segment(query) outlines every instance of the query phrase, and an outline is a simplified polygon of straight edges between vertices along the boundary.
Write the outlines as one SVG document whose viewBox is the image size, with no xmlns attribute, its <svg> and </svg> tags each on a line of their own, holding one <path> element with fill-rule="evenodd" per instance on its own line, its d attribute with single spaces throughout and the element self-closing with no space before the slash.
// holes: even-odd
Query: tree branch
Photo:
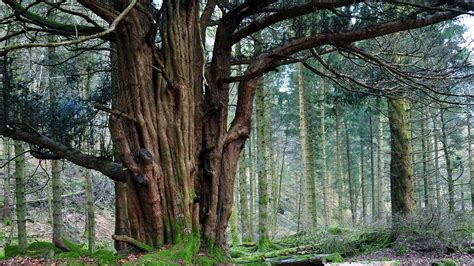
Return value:
<svg viewBox="0 0 474 266">
<path fill-rule="evenodd" d="M 49 42 L 43 43 L 16 44 L 4 47 L 0 49 L 0 55 L 5 54 L 12 50 L 27 48 L 40 47 L 57 47 L 61 46 L 72 45 L 84 42 L 90 40 L 103 37 L 108 35 L 112 33 L 120 22 L 123 20 L 136 4 L 138 0 L 133 0 L 123 11 L 112 23 L 109 28 L 101 32 L 96 33 L 91 35 L 84 36 L 84 37 L 73 40 L 56 42 L 50 43 Z M 6 0 L 9 1 L 11 0 Z"/>
<path fill-rule="evenodd" d="M 86 168 L 96 170 L 116 181 L 125 181 L 125 177 L 122 165 L 106 159 L 84 154 L 65 145 L 57 142 L 43 135 L 35 133 L 29 133 L 18 128 L 14 128 L 4 125 L 0 125 L 0 135 L 2 135 L 17 140 L 24 141 L 28 143 L 36 145 L 43 148 L 48 149 L 60 156 L 72 162 L 73 163 Z"/>
</svg>

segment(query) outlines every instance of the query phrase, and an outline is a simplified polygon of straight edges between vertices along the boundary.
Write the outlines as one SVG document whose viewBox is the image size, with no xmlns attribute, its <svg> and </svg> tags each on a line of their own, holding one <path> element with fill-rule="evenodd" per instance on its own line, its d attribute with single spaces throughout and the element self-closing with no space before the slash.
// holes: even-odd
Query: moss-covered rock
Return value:
<svg viewBox="0 0 474 266">
<path fill-rule="evenodd" d="M 34 242 L 29 245 L 25 251 L 24 255 L 28 257 L 35 258 L 39 257 L 44 258 L 52 258 L 57 254 L 63 252 L 53 244 L 49 242 Z"/>
<path fill-rule="evenodd" d="M 55 257 L 57 259 L 80 259 L 81 256 L 78 252 L 74 251 L 68 251 L 70 252 L 65 252 L 57 254 Z"/>
</svg>

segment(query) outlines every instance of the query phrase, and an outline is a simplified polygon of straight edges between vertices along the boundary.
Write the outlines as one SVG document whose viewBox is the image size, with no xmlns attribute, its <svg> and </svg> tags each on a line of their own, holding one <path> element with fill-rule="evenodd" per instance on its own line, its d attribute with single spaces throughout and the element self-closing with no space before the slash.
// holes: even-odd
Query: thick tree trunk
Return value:
<svg viewBox="0 0 474 266">
<path fill-rule="evenodd" d="M 308 202 L 308 206 L 310 215 L 310 227 L 313 231 L 317 226 L 316 192 L 315 185 L 314 160 L 313 149 L 310 141 L 310 137 L 308 133 L 308 119 L 306 109 L 306 102 L 307 100 L 305 92 L 305 87 L 302 70 L 303 65 L 301 63 L 297 63 L 298 86 L 299 102 L 300 124 L 301 147 L 302 151 L 302 155 L 304 170 L 305 183 L 306 191 L 305 195 Z"/>
<path fill-rule="evenodd" d="M 391 137 L 391 155 L 390 172 L 391 192 L 392 214 L 392 218 L 396 223 L 398 216 L 404 217 L 414 213 L 416 205 L 413 177 L 412 149 L 411 142 L 409 111 L 409 104 L 408 100 L 401 98 L 392 98 L 388 100 L 389 106 L 389 117 Z"/>
<path fill-rule="evenodd" d="M 113 105 L 122 115 L 111 116 L 111 132 L 119 151 L 121 161 L 126 169 L 127 211 L 131 237 L 151 246 L 159 247 L 166 243 L 186 243 L 195 253 L 197 247 L 210 252 L 215 248 L 226 249 L 226 230 L 232 209 L 234 181 L 239 155 L 250 129 L 250 117 L 246 116 L 232 125 L 232 134 L 227 128 L 227 113 L 229 86 L 219 80 L 230 75 L 230 59 L 231 46 L 226 41 L 230 33 L 222 26 L 216 34 L 222 45 L 214 46 L 214 55 L 206 81 L 207 85 L 203 95 L 203 51 L 199 23 L 195 20 L 199 15 L 199 3 L 195 1 L 163 1 L 160 25 L 161 38 L 160 55 L 154 44 L 153 26 L 149 17 L 138 9 L 132 9 L 125 19 L 117 26 L 116 44 L 120 81 L 119 89 L 113 100 Z M 254 91 L 256 79 L 244 83 L 250 89 L 241 91 Z M 129 1 L 119 1 L 119 9 L 127 6 Z M 240 108 L 251 114 L 251 105 Z M 248 104 L 247 100 L 236 104 Z"/>
<path fill-rule="evenodd" d="M 26 218 L 27 214 L 25 194 L 25 157 L 24 153 L 25 151 L 23 142 L 18 141 L 14 141 L 15 155 L 15 188 L 16 210 L 17 222 L 18 244 L 20 252 L 24 252 L 26 248 L 27 243 Z"/>
</svg>

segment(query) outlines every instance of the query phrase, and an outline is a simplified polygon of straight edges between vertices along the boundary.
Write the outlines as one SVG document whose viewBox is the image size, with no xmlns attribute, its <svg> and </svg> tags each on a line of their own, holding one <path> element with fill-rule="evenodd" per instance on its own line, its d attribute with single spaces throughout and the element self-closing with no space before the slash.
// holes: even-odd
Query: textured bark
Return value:
<svg viewBox="0 0 474 266">
<path fill-rule="evenodd" d="M 86 229 L 87 233 L 88 245 L 88 250 L 92 253 L 95 249 L 95 221 L 94 202 L 93 181 L 93 177 L 90 169 L 86 169 L 84 177 L 85 177 L 85 181 L 86 211 L 87 215 L 86 224 L 87 228 Z"/>
<path fill-rule="evenodd" d="M 376 106 L 380 113 L 377 117 L 377 169 L 378 175 L 377 173 L 378 181 L 378 205 L 377 218 L 382 221 L 385 209 L 385 202 L 384 197 L 385 199 L 384 190 L 385 189 L 384 182 L 384 171 L 383 140 L 384 142 L 383 135 L 382 106 L 381 102 L 381 98 L 377 98 Z"/>
<path fill-rule="evenodd" d="M 64 225 L 62 211 L 63 207 L 63 203 L 62 198 L 63 192 L 61 178 L 61 161 L 57 160 L 53 160 L 51 163 L 51 171 L 52 193 L 52 226 L 53 232 L 52 237 L 52 241 L 55 245 L 64 250 L 68 250 L 68 248 L 64 245 L 63 240 L 63 235 Z"/>
<path fill-rule="evenodd" d="M 336 101 L 335 106 L 335 130 L 336 152 L 336 160 L 337 168 L 336 172 L 337 176 L 336 176 L 338 187 L 338 219 L 343 223 L 345 222 L 344 209 L 345 209 L 344 198 L 344 187 L 343 172 L 341 144 L 340 127 L 340 103 Z"/>
<path fill-rule="evenodd" d="M 297 63 L 298 87 L 299 102 L 300 124 L 300 129 L 301 145 L 302 155 L 304 170 L 305 184 L 306 190 L 305 196 L 308 203 L 308 207 L 310 216 L 310 227 L 313 231 L 317 226 L 316 192 L 315 185 L 314 160 L 313 149 L 310 141 L 310 137 L 308 133 L 308 118 L 306 110 L 306 104 L 307 98 L 305 92 L 305 87 L 302 70 L 302 63 Z"/>
<path fill-rule="evenodd" d="M 448 139 L 446 131 L 446 126 L 445 117 L 444 119 L 445 114 L 443 109 L 440 110 L 441 128 L 441 137 L 442 137 L 441 141 L 443 149 L 444 156 L 445 158 L 447 178 L 448 188 L 448 206 L 449 212 L 454 212 L 455 207 L 455 203 L 454 199 L 455 197 L 454 192 L 455 194 L 454 188 L 453 169 L 451 163 L 451 157 L 449 153 L 448 146 Z"/>
<path fill-rule="evenodd" d="M 422 109 L 421 133 L 422 155 L 422 167 L 423 189 L 423 196 L 424 208 L 429 208 L 429 190 L 428 171 L 429 173 L 428 164 L 428 149 L 427 149 L 429 136 L 427 135 L 426 128 L 426 122 L 428 118 L 427 119 L 426 113 L 424 109 Z"/>
<path fill-rule="evenodd" d="M 436 113 L 435 115 L 432 115 L 433 127 L 434 135 L 433 133 L 434 139 L 433 143 L 434 141 L 435 171 L 435 184 L 436 196 L 437 210 L 441 210 L 441 208 L 443 204 L 443 202 L 441 198 L 440 175 L 439 168 L 440 167 L 439 162 L 439 152 L 438 139 L 439 131 L 437 127 Z"/>
<path fill-rule="evenodd" d="M 349 194 L 349 201 L 351 213 L 351 222 L 353 227 L 355 227 L 356 223 L 357 216 L 356 209 L 356 203 L 354 197 L 354 190 L 352 176 L 352 167 L 351 148 L 351 144 L 349 139 L 349 135 L 348 124 L 347 120 L 344 120 L 345 134 L 346 146 L 346 150 L 347 172 L 347 179 Z"/>
<path fill-rule="evenodd" d="M 240 212 L 240 219 L 242 238 L 242 242 L 253 242 L 253 237 L 251 228 L 249 212 L 250 212 L 248 199 L 249 191 L 247 173 L 247 167 L 245 155 L 245 151 L 242 151 L 239 161 L 239 194 L 240 204 L 239 208 Z"/>
<path fill-rule="evenodd" d="M 126 236 L 130 235 L 130 226 L 128 216 L 127 201 L 127 197 L 126 192 L 127 194 L 126 184 L 116 181 L 114 186 L 115 194 L 115 229 L 114 231 L 116 235 L 126 235 Z M 119 252 L 125 252 L 127 248 L 127 243 L 122 241 L 115 241 L 114 244 L 115 249 Z"/>
<path fill-rule="evenodd" d="M 256 115 L 257 137 L 258 144 L 257 147 L 257 161 L 258 183 L 258 199 L 259 221 L 258 225 L 259 241 L 259 245 L 262 246 L 268 245 L 270 240 L 269 235 L 269 192 L 268 187 L 267 164 L 266 148 L 265 129 L 267 126 L 265 122 L 265 90 L 262 82 L 259 82 L 256 93 Z"/>
<path fill-rule="evenodd" d="M 471 116 L 470 111 L 469 109 L 466 115 L 467 117 L 467 128 L 468 130 L 467 135 L 468 155 L 469 172 L 470 178 L 470 184 L 471 204 L 471 211 L 474 211 L 474 164 L 472 160 L 472 151 L 471 122 Z"/>
<path fill-rule="evenodd" d="M 3 176 L 4 181 L 3 182 L 3 204 L 2 213 L 1 218 L 2 216 L 2 222 L 5 224 L 10 224 L 11 220 L 11 211 L 10 207 L 11 203 L 10 202 L 11 198 L 10 187 L 10 176 L 11 172 L 10 168 L 10 164 L 5 165 L 5 170 Z M 4 138 L 2 143 L 3 145 L 3 157 L 6 161 L 10 160 L 11 153 L 10 142 L 8 138 Z"/>
<path fill-rule="evenodd" d="M 403 98 L 392 98 L 388 100 L 389 106 L 389 116 L 391 139 L 391 152 L 390 175 L 391 192 L 392 214 L 393 219 L 410 215 L 415 212 L 416 203 L 413 179 L 413 170 L 410 121 L 409 116 L 409 101 Z"/>
<path fill-rule="evenodd" d="M 26 251 L 27 243 L 26 218 L 27 214 L 25 194 L 25 165 L 24 144 L 19 141 L 14 141 L 15 162 L 15 188 L 16 210 L 17 222 L 18 244 L 20 252 Z"/>
<path fill-rule="evenodd" d="M 362 214 L 361 221 L 362 219 L 362 224 L 365 224 L 367 220 L 367 205 L 366 198 L 367 200 L 366 189 L 366 178 L 365 165 L 365 161 L 363 133 L 361 131 L 360 140 L 360 175 L 361 195 Z"/>
<path fill-rule="evenodd" d="M 375 186 L 375 163 L 374 158 L 375 160 L 374 147 L 373 124 L 373 121 L 372 116 L 371 114 L 369 117 L 370 137 L 369 135 L 370 147 L 370 167 L 371 167 L 370 171 L 371 193 L 371 216 L 373 220 L 377 215 L 376 210 L 376 198 L 375 193 L 376 195 Z"/>
<path fill-rule="evenodd" d="M 330 191 L 329 187 L 331 183 L 328 180 L 327 172 L 326 149 L 327 142 L 326 139 L 325 116 L 325 98 L 327 82 L 321 77 L 320 82 L 319 98 L 320 110 L 320 122 L 321 140 L 320 138 L 321 144 L 321 174 L 323 197 L 323 211 L 324 223 L 327 228 L 329 221 L 329 207 L 330 203 L 329 196 L 329 191 Z"/>
</svg>

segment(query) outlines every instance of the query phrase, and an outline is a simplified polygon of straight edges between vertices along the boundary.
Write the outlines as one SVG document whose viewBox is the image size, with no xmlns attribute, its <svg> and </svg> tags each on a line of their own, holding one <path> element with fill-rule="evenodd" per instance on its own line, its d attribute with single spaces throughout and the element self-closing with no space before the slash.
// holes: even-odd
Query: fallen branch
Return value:
<svg viewBox="0 0 474 266">
<path fill-rule="evenodd" d="M 112 237 L 114 240 L 124 242 L 141 250 L 149 252 L 156 250 L 153 247 L 143 243 L 131 237 L 123 235 L 112 235 Z"/>
</svg>

